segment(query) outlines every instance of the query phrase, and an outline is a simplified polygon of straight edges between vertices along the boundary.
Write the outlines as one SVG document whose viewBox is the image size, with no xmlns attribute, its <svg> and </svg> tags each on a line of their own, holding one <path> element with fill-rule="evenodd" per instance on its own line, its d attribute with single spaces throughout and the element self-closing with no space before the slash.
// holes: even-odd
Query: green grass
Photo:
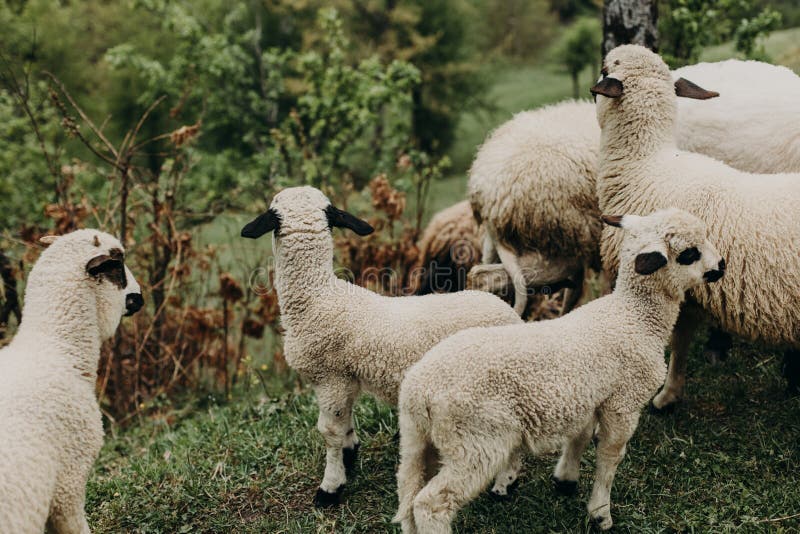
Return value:
<svg viewBox="0 0 800 534">
<path fill-rule="evenodd" d="M 793 69 L 796 73 L 800 74 L 800 28 L 793 28 L 774 32 L 765 40 L 764 47 L 770 61 Z M 701 61 L 718 61 L 738 56 L 731 42 L 708 48 L 701 54 Z"/>
<path fill-rule="evenodd" d="M 289 394 L 268 390 L 260 400 L 250 396 L 222 406 L 206 400 L 183 410 L 152 417 L 106 441 L 88 487 L 87 507 L 93 532 L 394 532 L 389 521 L 395 511 L 396 417 L 391 409 L 365 397 L 357 406 L 357 429 L 363 443 L 356 476 L 347 487 L 343 506 L 319 512 L 310 503 L 324 467 L 324 444 L 315 429 L 317 411 L 312 393 L 302 387 Z M 672 415 L 644 415 L 620 467 L 612 495 L 614 521 L 621 532 L 761 532 L 798 532 L 800 517 L 783 518 L 800 513 L 800 488 L 796 479 L 800 466 L 800 399 L 786 399 L 775 356 L 746 346 L 738 346 L 730 360 L 714 367 L 703 360 L 698 344 L 691 360 L 687 398 Z M 554 495 L 548 481 L 556 455 L 528 459 L 519 487 L 510 501 L 497 503 L 482 495 L 457 515 L 456 532 L 579 532 L 587 529 L 585 506 L 590 488 L 593 453 L 591 446 L 585 458 L 578 497 L 568 498 Z"/>
</svg>

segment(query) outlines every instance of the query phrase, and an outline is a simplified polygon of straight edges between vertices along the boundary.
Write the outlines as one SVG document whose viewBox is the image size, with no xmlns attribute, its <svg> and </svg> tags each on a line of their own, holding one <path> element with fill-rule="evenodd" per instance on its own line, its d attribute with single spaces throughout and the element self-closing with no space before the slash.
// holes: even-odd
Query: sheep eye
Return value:
<svg viewBox="0 0 800 534">
<path fill-rule="evenodd" d="M 608 75 L 608 71 L 606 67 L 603 67 L 601 70 L 601 74 L 603 78 L 606 78 Z"/>
<path fill-rule="evenodd" d="M 698 247 L 691 247 L 686 249 L 679 254 L 677 258 L 677 263 L 684 265 L 689 265 L 697 261 L 701 258 L 701 254 L 697 248 Z"/>
</svg>

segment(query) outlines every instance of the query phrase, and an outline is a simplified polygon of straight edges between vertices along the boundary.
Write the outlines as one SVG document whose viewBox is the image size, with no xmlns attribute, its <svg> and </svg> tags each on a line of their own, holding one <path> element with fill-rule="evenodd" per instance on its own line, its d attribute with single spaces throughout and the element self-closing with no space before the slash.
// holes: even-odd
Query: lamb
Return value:
<svg viewBox="0 0 800 534">
<path fill-rule="evenodd" d="M 603 217 L 608 224 L 625 228 L 619 277 L 614 291 L 557 319 L 519 325 L 467 329 L 438 344 L 408 371 L 401 387 L 399 402 L 400 450 L 401 459 L 398 471 L 399 510 L 393 521 L 401 523 L 403 532 L 433 534 L 450 532 L 450 523 L 458 509 L 474 498 L 502 467 L 518 458 L 524 445 L 536 454 L 563 443 L 563 452 L 553 474 L 556 489 L 572 491 L 577 487 L 580 458 L 598 423 L 596 476 L 587 512 L 602 529 L 611 528 L 610 491 L 616 469 L 637 426 L 640 411 L 660 385 L 666 371 L 663 352 L 687 289 L 722 277 L 721 258 L 709 240 L 704 223 L 682 210 L 668 209 L 645 216 Z M 434 477 L 425 479 L 430 470 L 425 461 L 437 452 L 441 465 Z"/>
<path fill-rule="evenodd" d="M 600 134 L 592 102 L 570 101 L 536 110 L 520 113 L 492 133 L 480 149 L 470 170 L 469 195 L 476 216 L 486 230 L 483 248 L 483 266 L 472 268 L 467 286 L 473 288 L 502 289 L 513 279 L 515 290 L 515 309 L 520 313 L 524 310 L 528 287 L 549 284 L 560 278 L 570 279 L 576 288 L 565 299 L 564 312 L 569 311 L 580 299 L 585 268 L 600 269 L 599 247 L 601 226 L 595 185 Z M 716 86 L 723 96 L 712 102 L 684 102 L 679 106 L 678 143 L 681 148 L 707 154 L 748 172 L 800 172 L 800 105 L 796 102 L 800 89 L 800 77 L 785 68 L 752 61 L 731 60 L 719 63 L 704 63 L 678 69 L 672 76 L 720 81 Z M 498 256 L 507 274 L 496 263 Z"/>
<path fill-rule="evenodd" d="M 52 243 L 35 264 L 28 277 L 21 324 L 12 342 L 0 351 L 0 524 L 3 532 L 28 533 L 43 532 L 46 526 L 58 533 L 89 533 L 84 510 L 86 480 L 103 442 L 101 413 L 94 393 L 101 343 L 113 335 L 123 315 L 131 315 L 142 307 L 143 301 L 138 283 L 124 264 L 124 251 L 119 241 L 110 235 L 96 230 L 79 230 L 60 237 L 46 236 L 42 242 Z"/>
<path fill-rule="evenodd" d="M 284 354 L 289 365 L 310 382 L 316 394 L 319 407 L 318 429 L 326 441 L 326 466 L 323 480 L 314 498 L 316 506 L 330 506 L 339 502 L 347 478 L 346 469 L 354 465 L 359 442 L 353 426 L 352 407 L 361 390 L 391 404 L 396 404 L 400 383 L 405 371 L 431 347 L 449 335 L 467 327 L 522 323 L 513 309 L 493 294 L 472 291 L 421 296 L 385 297 L 337 278 L 334 273 L 332 227 L 348 228 L 363 236 L 374 231 L 369 224 L 344 211 L 335 208 L 320 190 L 305 186 L 285 189 L 275 196 L 268 211 L 246 225 L 241 232 L 242 237 L 256 238 L 273 231 L 273 249 L 275 253 L 275 283 L 284 329 Z"/>
<path fill-rule="evenodd" d="M 726 331 L 748 340 L 786 349 L 784 367 L 790 391 L 795 392 L 800 388 L 800 272 L 800 174 L 752 174 L 739 171 L 709 157 L 679 150 L 674 139 L 677 96 L 708 98 L 716 95 L 682 79 L 674 82 L 665 64 L 657 54 L 639 46 L 621 46 L 610 52 L 605 61 L 604 78 L 591 89 L 597 95 L 597 118 L 602 130 L 598 185 L 599 206 L 606 212 L 617 210 L 639 214 L 667 206 L 681 207 L 703 219 L 711 230 L 715 242 L 735 274 L 717 286 L 696 288 L 677 322 L 673 338 L 668 377 L 663 389 L 653 401 L 655 408 L 663 409 L 681 397 L 684 386 L 688 348 L 697 324 L 697 313 L 709 315 Z M 605 268 L 613 273 L 620 248 L 619 236 L 604 231 L 601 248 Z"/>
</svg>

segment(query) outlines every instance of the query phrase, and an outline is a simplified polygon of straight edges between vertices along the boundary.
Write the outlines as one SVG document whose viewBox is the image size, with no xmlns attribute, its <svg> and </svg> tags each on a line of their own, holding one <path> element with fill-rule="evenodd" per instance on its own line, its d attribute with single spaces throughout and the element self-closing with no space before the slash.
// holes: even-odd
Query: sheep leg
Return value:
<svg viewBox="0 0 800 534">
<path fill-rule="evenodd" d="M 787 381 L 787 393 L 793 396 L 800 393 L 800 351 L 796 350 L 789 350 L 784 353 L 782 368 L 782 373 Z"/>
<path fill-rule="evenodd" d="M 585 268 L 582 267 L 572 276 L 575 287 L 573 288 L 568 288 L 564 289 L 564 297 L 561 311 L 561 315 L 565 315 L 571 311 L 582 297 L 584 288 Z"/>
<path fill-rule="evenodd" d="M 730 335 L 716 327 L 712 327 L 709 332 L 709 338 L 704 351 L 707 360 L 712 364 L 716 364 L 727 359 L 728 352 L 732 345 L 732 339 Z"/>
<path fill-rule="evenodd" d="M 515 299 L 514 304 L 514 309 L 521 317 L 527 307 L 528 297 L 528 288 L 525 277 L 517 256 L 511 249 L 499 243 L 496 243 L 496 248 L 498 255 L 510 278 L 514 288 Z"/>
<path fill-rule="evenodd" d="M 586 424 L 579 434 L 570 439 L 562 448 L 562 454 L 555 468 L 552 478 L 555 490 L 562 495 L 573 495 L 577 492 L 581 458 L 585 450 L 593 436 L 595 425 L 595 419 L 593 415 L 590 421 Z"/>
<path fill-rule="evenodd" d="M 671 346 L 671 352 L 667 377 L 661 391 L 653 398 L 652 405 L 656 411 L 663 411 L 682 397 L 686 374 L 688 356 L 690 345 L 698 326 L 699 318 L 693 306 L 684 306 L 680 313 L 672 335 Z"/>
<path fill-rule="evenodd" d="M 442 453 L 442 465 L 439 471 L 417 495 L 413 503 L 414 522 L 418 531 L 427 534 L 449 534 L 451 530 L 451 522 L 458 510 L 475 497 L 486 487 L 496 473 L 507 464 L 513 451 L 509 446 L 510 439 L 504 437 L 480 438 L 476 436 L 469 436 L 459 441 L 459 447 L 450 454 Z"/>
<path fill-rule="evenodd" d="M 417 530 L 413 515 L 413 502 L 428 480 L 434 476 L 432 461 L 435 456 L 435 451 L 428 437 L 420 427 L 405 414 L 401 411 L 399 424 L 400 428 L 400 462 L 397 473 L 398 495 L 398 511 L 393 519 L 394 523 L 400 523 L 402 532 L 406 534 L 415 534 Z"/>
<path fill-rule="evenodd" d="M 90 529 L 85 514 L 84 508 L 85 504 L 85 478 L 82 484 L 75 484 L 75 487 L 68 489 L 68 495 L 62 495 L 58 502 L 54 503 L 47 522 L 48 531 L 58 534 L 90 534 Z"/>
<path fill-rule="evenodd" d="M 613 523 L 610 508 L 610 493 L 617 468 L 625 453 L 627 443 L 637 427 L 639 416 L 639 412 L 629 413 L 609 412 L 600 414 L 600 424 L 596 456 L 596 467 L 595 478 L 591 497 L 587 506 L 591 521 L 602 530 L 610 529 Z"/>
<path fill-rule="evenodd" d="M 325 507 L 339 504 L 341 494 L 347 479 L 347 462 L 354 465 L 359 442 L 353 427 L 352 408 L 359 392 L 358 382 L 349 380 L 334 380 L 314 386 L 319 408 L 319 416 L 317 426 L 326 443 L 326 465 L 323 480 L 314 498 L 314 504 L 318 507 Z"/>
<path fill-rule="evenodd" d="M 484 232 L 482 243 L 482 251 L 481 262 L 484 264 L 488 264 L 495 263 L 498 259 L 497 252 L 494 241 L 490 235 L 488 230 Z"/>
<path fill-rule="evenodd" d="M 524 450 L 521 446 L 513 452 L 508 462 L 497 475 L 493 486 L 490 491 L 490 495 L 498 500 L 502 500 L 508 497 L 510 492 L 518 480 L 519 474 L 522 466 L 523 454 Z"/>
</svg>

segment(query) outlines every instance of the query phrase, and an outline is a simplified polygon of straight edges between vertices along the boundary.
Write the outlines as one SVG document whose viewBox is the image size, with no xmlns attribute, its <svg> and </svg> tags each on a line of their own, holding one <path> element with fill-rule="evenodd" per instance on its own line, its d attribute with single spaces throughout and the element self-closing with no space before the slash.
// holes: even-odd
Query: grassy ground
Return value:
<svg viewBox="0 0 800 534">
<path fill-rule="evenodd" d="M 345 504 L 336 509 L 317 511 L 310 503 L 324 466 L 323 442 L 315 429 L 317 410 L 311 394 L 303 388 L 290 393 L 267 390 L 224 406 L 207 399 L 168 415 L 154 417 L 115 437 L 109 435 L 89 484 L 87 509 L 94 532 L 390 532 L 395 529 L 389 522 L 395 510 L 396 416 L 390 409 L 365 398 L 357 405 L 357 430 L 363 442 L 356 477 L 346 490 Z M 618 532 L 712 532 L 745 531 L 797 532 L 800 528 L 800 489 L 796 477 L 800 467 L 800 399 L 786 399 L 775 356 L 743 346 L 737 348 L 729 361 L 712 367 L 696 351 L 691 361 L 687 398 L 672 415 L 644 415 L 619 471 L 612 496 Z M 497 503 L 483 495 L 457 516 L 457 532 L 575 532 L 587 530 L 585 508 L 594 456 L 591 446 L 584 460 L 579 495 L 571 499 L 552 493 L 548 480 L 556 456 L 529 459 L 518 489 L 510 501 Z"/>
</svg>

